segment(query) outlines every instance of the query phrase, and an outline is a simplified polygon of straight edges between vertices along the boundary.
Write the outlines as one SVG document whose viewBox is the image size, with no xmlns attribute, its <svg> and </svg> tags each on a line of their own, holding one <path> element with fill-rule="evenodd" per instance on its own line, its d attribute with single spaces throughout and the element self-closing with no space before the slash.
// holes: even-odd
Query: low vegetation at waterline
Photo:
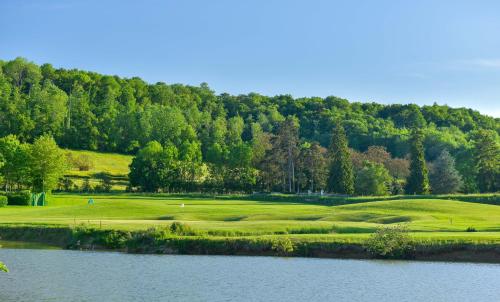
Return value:
<svg viewBox="0 0 500 302">
<path fill-rule="evenodd" d="M 0 271 L 3 272 L 7 272 L 9 271 L 7 267 L 4 263 L 0 261 Z M 1 245 L 0 247 L 1 249 Z"/>
<path fill-rule="evenodd" d="M 7 272 L 9 271 L 7 267 L 4 263 L 0 262 L 0 271 Z"/>
<path fill-rule="evenodd" d="M 415 248 L 411 238 L 408 234 L 407 229 L 402 225 L 398 225 L 391 227 L 380 227 L 365 243 L 365 247 L 367 251 L 376 257 L 385 258 L 394 258 L 398 259 L 405 258 L 411 258 Z"/>
</svg>

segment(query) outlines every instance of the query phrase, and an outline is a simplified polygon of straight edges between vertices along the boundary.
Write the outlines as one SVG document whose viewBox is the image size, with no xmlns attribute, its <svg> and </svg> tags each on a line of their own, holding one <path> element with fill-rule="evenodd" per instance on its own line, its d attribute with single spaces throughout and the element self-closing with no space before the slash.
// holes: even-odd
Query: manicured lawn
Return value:
<svg viewBox="0 0 500 302">
<path fill-rule="evenodd" d="M 77 225 L 83 223 L 103 228 L 122 229 L 144 229 L 154 226 L 166 226 L 175 221 L 181 221 L 202 232 L 215 236 L 255 236 L 283 234 L 300 239 L 310 238 L 325 240 L 357 241 L 365 238 L 378 227 L 398 223 L 406 223 L 416 240 L 438 240 L 500 242 L 500 206 L 441 199 L 418 199 L 386 200 L 334 206 L 293 202 L 293 198 L 280 202 L 237 199 L 216 199 L 193 196 L 172 195 L 150 196 L 135 194 L 113 194 L 92 196 L 95 204 L 87 205 L 89 195 L 65 194 L 55 194 L 50 198 L 49 207 L 31 207 L 9 206 L 0 209 L 0 224 L 48 224 Z M 474 227 L 478 232 L 466 232 L 467 227 Z"/>
</svg>

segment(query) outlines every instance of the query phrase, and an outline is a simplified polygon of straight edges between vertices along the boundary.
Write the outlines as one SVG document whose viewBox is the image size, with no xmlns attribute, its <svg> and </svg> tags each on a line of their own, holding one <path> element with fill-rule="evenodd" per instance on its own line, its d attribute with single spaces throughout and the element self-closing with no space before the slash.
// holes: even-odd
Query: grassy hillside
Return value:
<svg viewBox="0 0 500 302">
<path fill-rule="evenodd" d="M 81 170 L 77 167 L 74 167 L 65 174 L 74 181 L 77 186 L 81 187 L 84 178 L 89 178 L 91 185 L 96 186 L 98 182 L 97 176 L 101 173 L 107 174 L 112 178 L 113 190 L 125 190 L 128 183 L 129 166 L 133 157 L 129 155 L 110 153 L 106 153 L 78 150 L 66 150 L 72 157 L 76 159 L 83 156 L 90 160 L 91 166 L 89 170 Z"/>
<path fill-rule="evenodd" d="M 57 194 L 51 197 L 49 207 L 20 207 L 10 206 L 0 209 L 0 224 L 43 224 L 76 225 L 83 223 L 105 228 L 120 229 L 144 229 L 154 226 L 168 225 L 174 221 L 181 221 L 201 232 L 209 235 L 226 236 L 287 235 L 303 238 L 357 240 L 365 238 L 378 227 L 398 223 L 406 223 L 415 238 L 439 240 L 464 240 L 500 242 L 500 206 L 441 199 L 418 199 L 386 200 L 334 206 L 289 202 L 259 201 L 242 198 L 223 200 L 203 197 L 175 195 L 153 196 L 130 194 L 99 195 L 91 197 L 95 200 L 94 206 L 86 204 L 90 196 L 67 194 Z M 478 232 L 465 232 L 468 227 L 474 227 Z"/>
</svg>

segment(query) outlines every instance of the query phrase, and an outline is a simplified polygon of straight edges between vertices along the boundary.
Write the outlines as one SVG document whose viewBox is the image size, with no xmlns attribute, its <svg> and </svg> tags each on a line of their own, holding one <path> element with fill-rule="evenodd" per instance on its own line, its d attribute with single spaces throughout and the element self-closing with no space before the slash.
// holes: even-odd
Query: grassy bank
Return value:
<svg viewBox="0 0 500 302">
<path fill-rule="evenodd" d="M 364 259 L 377 258 L 369 253 L 364 245 L 366 235 L 355 238 L 348 236 L 274 235 L 235 237 L 206 236 L 172 233 L 171 229 L 157 228 L 141 231 L 105 230 L 79 226 L 74 228 L 57 226 L 1 226 L 0 233 L 4 239 L 28 242 L 36 242 L 69 249 L 92 250 L 115 250 L 133 253 L 168 254 L 234 255 L 284 256 L 303 257 L 318 257 Z M 490 242 L 478 242 L 463 240 L 427 240 L 417 239 L 414 243 L 414 250 L 402 259 L 425 260 L 458 261 L 489 262 L 500 263 L 500 243 Z"/>
</svg>

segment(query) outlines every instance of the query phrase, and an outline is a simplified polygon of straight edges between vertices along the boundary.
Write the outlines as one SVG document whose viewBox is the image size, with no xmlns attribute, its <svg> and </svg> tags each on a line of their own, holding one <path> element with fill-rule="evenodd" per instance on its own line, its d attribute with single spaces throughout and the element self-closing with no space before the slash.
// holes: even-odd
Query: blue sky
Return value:
<svg viewBox="0 0 500 302">
<path fill-rule="evenodd" d="M 51 62 L 55 67 L 77 68 L 128 77 L 139 76 L 149 82 L 182 83 L 196 85 L 206 81 L 216 92 L 244 93 L 255 92 L 270 95 L 289 93 L 296 97 L 336 95 L 354 101 L 373 101 L 383 103 L 447 104 L 454 107 L 471 107 L 489 115 L 500 117 L 500 1 L 373 1 L 267 0 L 239 1 L 235 0 L 119 1 L 39 1 L 0 0 L 0 59 L 7 60 L 21 56 L 38 63 Z"/>
</svg>

